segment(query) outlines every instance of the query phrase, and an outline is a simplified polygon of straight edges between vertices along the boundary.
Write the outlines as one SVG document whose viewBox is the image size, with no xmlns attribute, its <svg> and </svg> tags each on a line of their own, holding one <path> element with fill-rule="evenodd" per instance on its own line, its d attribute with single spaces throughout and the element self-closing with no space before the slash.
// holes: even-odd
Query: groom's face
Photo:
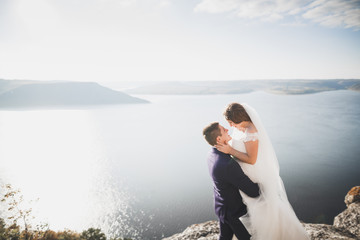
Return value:
<svg viewBox="0 0 360 240">
<path fill-rule="evenodd" d="M 220 130 L 221 134 L 222 135 L 218 137 L 218 142 L 225 143 L 226 143 L 231 140 L 231 136 L 228 133 L 228 129 L 227 129 L 221 125 L 219 125 Z"/>
</svg>

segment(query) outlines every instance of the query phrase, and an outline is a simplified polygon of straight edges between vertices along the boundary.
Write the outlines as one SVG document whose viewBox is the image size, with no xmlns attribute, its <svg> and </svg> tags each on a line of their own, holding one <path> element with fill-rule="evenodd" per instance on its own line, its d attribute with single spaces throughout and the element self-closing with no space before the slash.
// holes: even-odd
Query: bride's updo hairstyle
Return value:
<svg viewBox="0 0 360 240">
<path fill-rule="evenodd" d="M 252 122 L 249 116 L 244 108 L 241 104 L 237 103 L 230 103 L 226 108 L 224 112 L 225 119 L 228 120 L 232 121 L 233 123 L 238 124 L 244 121 L 247 121 Z"/>
</svg>

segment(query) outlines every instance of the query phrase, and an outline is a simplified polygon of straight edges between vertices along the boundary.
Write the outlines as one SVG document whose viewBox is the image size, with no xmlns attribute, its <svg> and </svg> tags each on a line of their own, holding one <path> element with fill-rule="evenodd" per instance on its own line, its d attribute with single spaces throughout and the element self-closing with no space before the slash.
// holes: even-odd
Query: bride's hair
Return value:
<svg viewBox="0 0 360 240">
<path fill-rule="evenodd" d="M 203 129 L 203 135 L 206 140 L 210 145 L 214 146 L 216 143 L 217 142 L 216 139 L 218 136 L 221 136 L 221 131 L 219 127 L 219 123 L 218 122 L 214 122 L 210 124 Z"/>
<path fill-rule="evenodd" d="M 248 121 L 252 122 L 244 107 L 241 104 L 237 103 L 230 103 L 226 108 L 224 112 L 224 117 L 225 115 L 226 120 L 229 120 L 237 124 L 242 122 L 244 121 Z"/>
</svg>

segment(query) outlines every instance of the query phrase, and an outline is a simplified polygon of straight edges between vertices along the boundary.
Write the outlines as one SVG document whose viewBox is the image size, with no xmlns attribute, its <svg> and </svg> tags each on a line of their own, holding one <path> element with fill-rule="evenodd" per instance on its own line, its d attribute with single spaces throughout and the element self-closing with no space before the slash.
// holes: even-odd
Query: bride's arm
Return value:
<svg viewBox="0 0 360 240">
<path fill-rule="evenodd" d="M 258 140 L 254 140 L 256 141 L 251 141 L 245 142 L 246 152 L 248 153 L 244 153 L 237 150 L 233 148 L 228 144 L 225 144 L 217 143 L 216 148 L 220 151 L 231 155 L 235 157 L 239 160 L 246 163 L 253 165 L 256 163 L 258 151 Z"/>
</svg>

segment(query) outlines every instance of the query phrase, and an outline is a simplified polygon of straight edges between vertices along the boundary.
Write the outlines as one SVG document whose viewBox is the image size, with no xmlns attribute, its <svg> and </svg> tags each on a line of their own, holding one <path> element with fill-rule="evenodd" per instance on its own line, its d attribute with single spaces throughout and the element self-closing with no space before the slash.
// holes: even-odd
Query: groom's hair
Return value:
<svg viewBox="0 0 360 240">
<path fill-rule="evenodd" d="M 217 142 L 216 138 L 219 136 L 221 136 L 221 131 L 219 127 L 219 123 L 218 122 L 214 122 L 210 124 L 203 129 L 203 135 L 205 139 L 210 145 L 214 146 Z"/>
<path fill-rule="evenodd" d="M 236 124 L 240 123 L 244 121 L 248 121 L 252 122 L 244 107 L 241 104 L 237 103 L 230 103 L 226 108 L 224 112 L 224 117 L 225 115 L 226 120 L 229 120 Z"/>
</svg>

